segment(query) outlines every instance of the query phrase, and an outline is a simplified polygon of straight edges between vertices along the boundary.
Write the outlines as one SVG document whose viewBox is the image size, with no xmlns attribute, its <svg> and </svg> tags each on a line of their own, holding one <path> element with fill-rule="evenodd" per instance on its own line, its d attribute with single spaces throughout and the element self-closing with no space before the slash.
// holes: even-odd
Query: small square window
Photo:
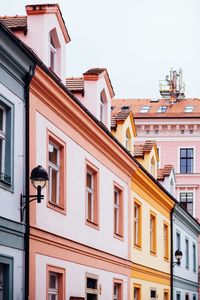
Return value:
<svg viewBox="0 0 200 300">
<path fill-rule="evenodd" d="M 149 135 L 150 134 L 150 130 L 146 130 L 146 135 Z"/>
<path fill-rule="evenodd" d="M 181 134 L 184 134 L 186 132 L 183 130 L 181 130 Z"/>
<path fill-rule="evenodd" d="M 192 134 L 193 134 L 193 130 L 190 130 L 189 133 Z"/>
<path fill-rule="evenodd" d="M 144 106 L 140 109 L 140 113 L 148 113 L 150 109 L 150 106 Z"/>
<path fill-rule="evenodd" d="M 156 135 L 159 134 L 159 130 L 155 130 L 155 133 Z"/>
</svg>

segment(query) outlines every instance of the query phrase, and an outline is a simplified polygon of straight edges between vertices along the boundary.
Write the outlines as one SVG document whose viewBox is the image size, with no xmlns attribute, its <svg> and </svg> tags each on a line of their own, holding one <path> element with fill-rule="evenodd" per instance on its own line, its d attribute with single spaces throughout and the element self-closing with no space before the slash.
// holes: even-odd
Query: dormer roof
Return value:
<svg viewBox="0 0 200 300">
<path fill-rule="evenodd" d="M 147 153 L 151 152 L 154 146 L 156 145 L 156 141 L 148 140 L 146 141 L 144 141 L 146 142 L 142 144 L 138 144 L 134 145 L 134 157 L 144 157 L 144 154 Z"/>
<path fill-rule="evenodd" d="M 27 5 L 26 8 L 27 15 L 32 15 L 47 14 L 54 13 L 56 16 L 58 20 L 60 26 L 66 43 L 67 43 L 70 41 L 70 37 L 67 30 L 64 19 L 63 19 L 61 11 L 58 4 L 35 4 L 33 5 Z"/>
<path fill-rule="evenodd" d="M 24 31 L 25 34 L 27 31 L 27 16 L 21 16 L 15 15 L 17 16 L 8 16 L 0 17 L 0 22 L 2 22 L 4 26 L 5 26 L 14 32 L 15 31 Z"/>
<path fill-rule="evenodd" d="M 170 176 L 171 172 L 173 168 L 173 165 L 165 165 L 164 168 L 160 169 L 157 170 L 157 180 L 164 180 L 166 176 L 167 177 Z"/>
<path fill-rule="evenodd" d="M 91 69 L 90 69 L 84 73 L 83 74 L 84 80 L 93 81 L 97 81 L 99 78 L 104 77 L 110 94 L 110 97 L 113 98 L 115 94 L 114 93 L 113 87 L 107 70 L 106 68 L 93 68 Z"/>
<path fill-rule="evenodd" d="M 79 93 L 84 94 L 84 81 L 83 77 L 78 78 L 72 77 L 68 78 L 66 78 L 66 87 L 73 93 Z"/>
</svg>

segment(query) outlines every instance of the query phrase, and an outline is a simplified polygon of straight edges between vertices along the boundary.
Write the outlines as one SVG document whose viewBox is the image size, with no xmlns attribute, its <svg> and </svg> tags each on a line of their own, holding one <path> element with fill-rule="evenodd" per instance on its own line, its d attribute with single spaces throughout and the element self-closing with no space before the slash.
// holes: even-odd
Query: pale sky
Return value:
<svg viewBox="0 0 200 300">
<path fill-rule="evenodd" d="M 6 0 L 1 2 L 1 15 L 25 15 L 24 7 L 26 4 L 51 3 L 59 3 L 63 16 L 71 38 L 71 42 L 67 46 L 67 59 L 66 76 L 81 76 L 83 72 L 94 67 L 106 67 L 109 73 L 112 84 L 117 98 L 152 98 L 159 97 L 159 80 L 164 79 L 171 67 L 178 70 L 181 66 L 183 70 L 183 78 L 186 85 L 186 97 L 200 97 L 200 0 L 194 0 L 74 0 L 45 1 L 37 0 Z"/>
</svg>

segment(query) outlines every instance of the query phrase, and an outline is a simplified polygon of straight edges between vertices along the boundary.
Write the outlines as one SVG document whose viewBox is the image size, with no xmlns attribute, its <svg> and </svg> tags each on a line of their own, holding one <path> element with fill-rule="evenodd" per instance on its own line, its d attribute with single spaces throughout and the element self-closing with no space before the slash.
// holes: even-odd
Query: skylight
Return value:
<svg viewBox="0 0 200 300">
<path fill-rule="evenodd" d="M 189 113 L 193 111 L 193 106 L 186 106 L 184 110 L 184 112 L 185 112 Z"/>
<path fill-rule="evenodd" d="M 157 111 L 159 113 L 165 113 L 167 109 L 167 107 L 165 106 L 160 106 Z"/>
<path fill-rule="evenodd" d="M 140 113 L 148 113 L 150 109 L 150 106 L 143 106 L 140 111 Z"/>
</svg>

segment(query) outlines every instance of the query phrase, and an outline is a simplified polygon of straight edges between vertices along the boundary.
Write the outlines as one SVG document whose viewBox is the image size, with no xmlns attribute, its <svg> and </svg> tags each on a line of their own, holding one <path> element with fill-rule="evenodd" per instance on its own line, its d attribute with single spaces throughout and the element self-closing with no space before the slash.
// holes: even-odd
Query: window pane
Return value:
<svg viewBox="0 0 200 300">
<path fill-rule="evenodd" d="M 58 163 L 58 151 L 54 146 L 50 144 L 49 147 L 49 161 L 55 165 L 59 164 Z"/>
<path fill-rule="evenodd" d="M 89 278 L 87 278 L 87 288 L 93 289 L 97 289 L 97 279 Z"/>
<path fill-rule="evenodd" d="M 182 149 L 180 151 L 181 155 L 181 159 L 183 156 L 185 159 L 186 155 L 186 149 Z"/>
<path fill-rule="evenodd" d="M 91 189 L 92 189 L 92 174 L 88 173 L 87 174 L 87 187 Z"/>
<path fill-rule="evenodd" d="M 49 287 L 52 289 L 56 289 L 57 288 L 57 284 L 58 276 L 55 274 L 51 273 L 49 277 Z"/>
<path fill-rule="evenodd" d="M 88 192 L 88 217 L 87 215 L 88 220 L 93 221 L 92 218 L 92 211 L 93 207 L 92 202 L 93 199 L 91 198 L 93 198 L 91 193 Z"/>
<path fill-rule="evenodd" d="M 193 158 L 193 149 L 187 149 L 187 157 L 189 158 Z"/>
<path fill-rule="evenodd" d="M 1 138 L 0 141 L 0 174 L 2 172 L 3 162 L 3 156 L 2 158 L 3 150 L 3 142 Z"/>
<path fill-rule="evenodd" d="M 3 115 L 4 111 L 0 108 L 0 130 L 3 131 Z"/>
<path fill-rule="evenodd" d="M 57 197 L 58 199 L 57 190 L 57 180 L 58 172 L 56 170 L 52 169 L 51 184 L 51 201 L 55 203 L 57 203 Z"/>
</svg>

